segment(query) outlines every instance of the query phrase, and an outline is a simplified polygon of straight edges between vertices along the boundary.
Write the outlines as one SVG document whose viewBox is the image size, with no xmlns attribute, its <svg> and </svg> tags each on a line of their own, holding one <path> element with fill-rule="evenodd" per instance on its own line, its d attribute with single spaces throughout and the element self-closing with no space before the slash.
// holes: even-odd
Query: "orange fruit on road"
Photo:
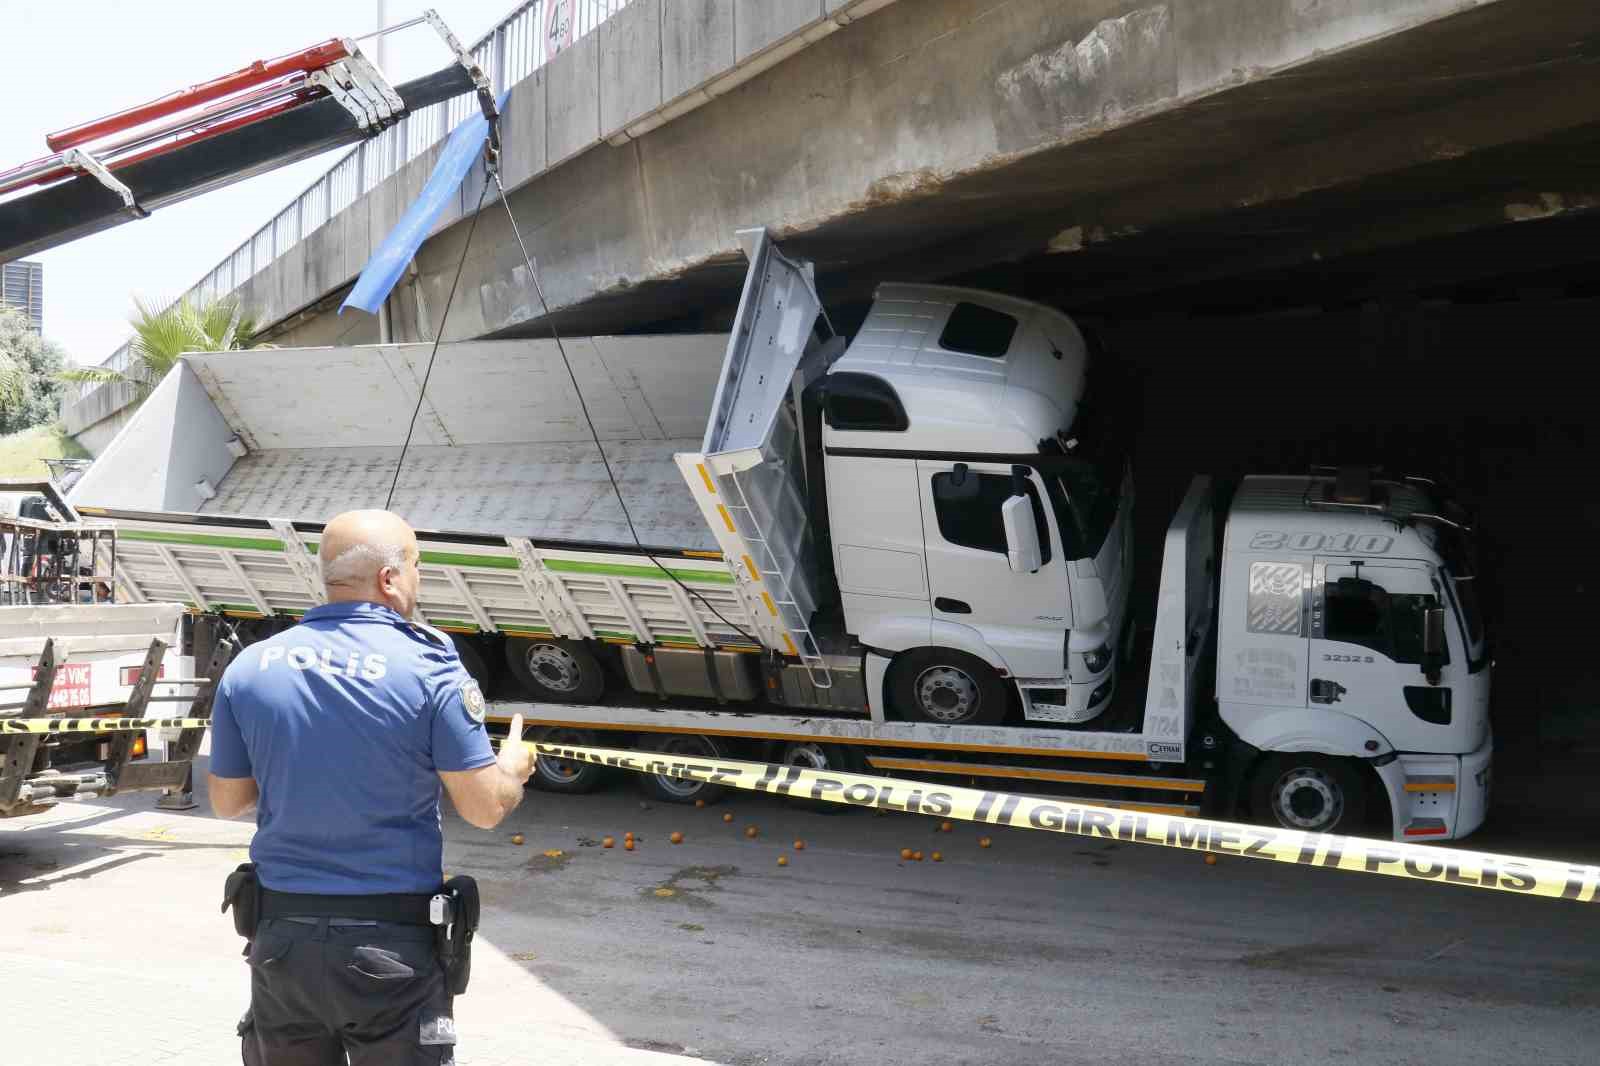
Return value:
<svg viewBox="0 0 1600 1066">
<path fill-rule="evenodd" d="M 793 848 L 797 851 L 805 849 L 805 841 L 796 839 L 793 844 Z"/>
<path fill-rule="evenodd" d="M 609 836 L 603 838 L 602 843 L 603 848 L 613 848 L 615 842 L 613 837 Z"/>
<path fill-rule="evenodd" d="M 745 835 L 749 838 L 755 838 L 758 834 L 758 828 L 755 826 L 750 826 L 745 829 Z"/>
<path fill-rule="evenodd" d="M 1216 865 L 1217 861 L 1216 855 L 1211 853 L 1207 853 L 1204 858 L 1205 863 L 1208 865 Z"/>
<path fill-rule="evenodd" d="M 519 833 L 520 834 L 513 834 L 510 839 L 512 844 L 520 846 L 520 845 L 524 844 L 525 839 L 523 835 Z"/>
<path fill-rule="evenodd" d="M 698 808 L 703 808 L 706 804 L 704 799 L 696 799 L 694 805 Z"/>
<path fill-rule="evenodd" d="M 991 838 L 987 837 L 981 837 L 978 842 L 981 848 L 990 848 L 992 843 Z"/>
<path fill-rule="evenodd" d="M 734 821 L 734 815 L 730 812 L 731 813 L 726 813 L 722 816 L 722 820 L 726 823 L 730 823 Z"/>
<path fill-rule="evenodd" d="M 953 831 L 953 823 L 949 821 L 943 821 L 939 827 L 942 832 L 948 833 Z"/>
<path fill-rule="evenodd" d="M 781 867 L 783 866 L 787 866 L 789 861 L 787 856 L 783 855 L 780 855 L 777 860 L 777 865 Z"/>
<path fill-rule="evenodd" d="M 672 844 L 681 844 L 684 838 L 682 832 L 674 832 L 670 834 L 669 839 Z"/>
<path fill-rule="evenodd" d="M 624 850 L 631 851 L 635 849 L 635 843 L 633 839 L 629 838 L 624 840 Z"/>
<path fill-rule="evenodd" d="M 912 859 L 915 861 L 923 861 L 924 856 L 922 851 L 918 850 L 912 852 Z"/>
<path fill-rule="evenodd" d="M 912 860 L 914 852 L 908 848 L 903 848 L 900 852 L 900 858 L 903 860 L 908 861 Z"/>
<path fill-rule="evenodd" d="M 931 860 L 934 862 L 942 862 L 943 858 L 942 853 L 938 851 L 934 851 L 931 855 Z"/>
</svg>

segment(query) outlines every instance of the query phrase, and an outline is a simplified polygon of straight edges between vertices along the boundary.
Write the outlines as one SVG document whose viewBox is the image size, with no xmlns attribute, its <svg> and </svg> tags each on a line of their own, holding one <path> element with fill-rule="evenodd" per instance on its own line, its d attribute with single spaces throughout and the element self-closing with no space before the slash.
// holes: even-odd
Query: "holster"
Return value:
<svg viewBox="0 0 1600 1066">
<path fill-rule="evenodd" d="M 234 928 L 238 934 L 248 940 L 253 939 L 260 919 L 261 905 L 260 883 L 257 877 L 255 864 L 247 862 L 239 865 L 226 879 L 221 911 L 225 912 L 232 906 Z"/>
<path fill-rule="evenodd" d="M 470 981 L 472 944 L 480 917 L 480 901 L 478 887 L 474 879 L 467 876 L 457 876 L 446 881 L 442 893 L 449 902 L 449 922 L 436 928 L 438 953 L 445 967 L 447 989 L 452 996 L 464 994 Z"/>
</svg>

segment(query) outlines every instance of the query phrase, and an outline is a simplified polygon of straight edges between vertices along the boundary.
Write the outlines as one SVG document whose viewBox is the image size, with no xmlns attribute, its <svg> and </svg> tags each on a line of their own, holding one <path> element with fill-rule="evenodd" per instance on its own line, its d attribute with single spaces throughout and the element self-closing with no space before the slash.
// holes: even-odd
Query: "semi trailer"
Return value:
<svg viewBox="0 0 1600 1066">
<path fill-rule="evenodd" d="M 390 505 L 420 530 L 423 620 L 453 635 L 465 663 L 485 680 L 499 722 L 520 711 L 539 737 L 576 744 L 604 738 L 687 757 L 744 753 L 796 765 L 1012 781 L 1140 809 L 1237 813 L 1322 832 L 1374 817 L 1398 838 L 1463 836 L 1482 822 L 1489 787 L 1488 647 L 1472 589 L 1470 528 L 1435 485 L 1353 471 L 1247 478 L 1230 492 L 1197 477 L 1167 527 L 1151 617 L 1133 625 L 1132 473 L 1118 399 L 1072 321 L 1057 310 L 991 292 L 885 283 L 853 338 L 834 334 L 810 270 L 757 230 L 741 233 L 750 264 L 731 333 L 461 342 L 188 354 L 71 491 L 80 510 L 118 529 L 118 597 L 139 603 L 171 600 L 250 635 L 290 623 L 323 599 L 314 556 L 323 522 L 349 507 Z M 566 792 L 595 787 L 601 767 L 541 759 L 539 783 Z M 658 774 L 645 782 L 666 800 L 711 798 L 714 785 Z"/>
</svg>

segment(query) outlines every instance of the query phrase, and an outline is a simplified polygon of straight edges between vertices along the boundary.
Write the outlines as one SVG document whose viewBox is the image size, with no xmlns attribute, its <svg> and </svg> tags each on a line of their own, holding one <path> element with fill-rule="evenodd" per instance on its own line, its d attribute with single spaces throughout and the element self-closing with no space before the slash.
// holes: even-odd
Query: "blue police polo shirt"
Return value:
<svg viewBox="0 0 1600 1066">
<path fill-rule="evenodd" d="M 428 893 L 442 883 L 441 771 L 467 771 L 490 764 L 495 758 L 483 721 L 484 699 L 447 638 L 372 602 L 342 602 L 313 608 L 300 624 L 243 650 L 228 668 L 218 688 L 212 712 L 211 772 L 220 777 L 254 777 L 260 792 L 251 856 L 263 885 L 280 892 L 328 894 Z"/>
</svg>

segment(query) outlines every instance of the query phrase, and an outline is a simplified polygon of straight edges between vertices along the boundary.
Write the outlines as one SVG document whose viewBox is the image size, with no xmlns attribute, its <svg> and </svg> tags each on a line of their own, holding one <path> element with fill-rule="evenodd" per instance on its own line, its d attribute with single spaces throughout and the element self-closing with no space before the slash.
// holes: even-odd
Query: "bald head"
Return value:
<svg viewBox="0 0 1600 1066">
<path fill-rule="evenodd" d="M 319 561 L 329 602 L 366 601 L 385 605 L 408 617 L 415 608 L 419 577 L 416 566 L 419 556 L 415 533 L 403 519 L 391 512 L 379 510 L 360 510 L 341 513 L 326 525 L 319 547 Z"/>
</svg>

